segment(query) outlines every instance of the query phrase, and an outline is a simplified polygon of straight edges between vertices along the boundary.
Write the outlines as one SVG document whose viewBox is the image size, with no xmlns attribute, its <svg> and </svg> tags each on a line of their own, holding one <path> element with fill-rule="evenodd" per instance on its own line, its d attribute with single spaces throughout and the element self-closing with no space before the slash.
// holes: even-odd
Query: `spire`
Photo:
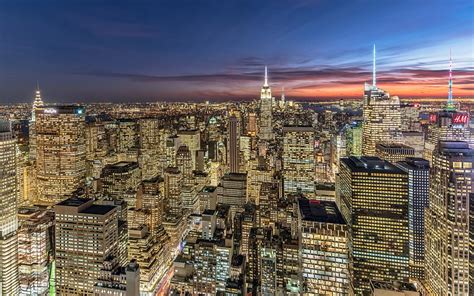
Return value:
<svg viewBox="0 0 474 296">
<path fill-rule="evenodd" d="M 281 100 L 282 101 L 283 101 L 284 103 L 285 99 L 284 86 L 283 88 L 282 86 Z"/>
<path fill-rule="evenodd" d="M 373 48 L 373 74 L 372 72 L 373 76 L 373 82 L 372 84 L 375 88 L 376 86 L 376 48 L 374 43 Z"/>
<path fill-rule="evenodd" d="M 264 87 L 268 87 L 268 77 L 267 66 L 265 66 L 265 76 L 264 83 Z"/>
<path fill-rule="evenodd" d="M 455 108 L 455 106 L 452 94 L 452 63 L 451 50 L 450 48 L 450 52 L 449 71 L 449 75 L 448 90 L 448 94 L 447 109 L 450 110 L 454 110 Z"/>
<path fill-rule="evenodd" d="M 37 84 L 35 94 L 35 98 L 33 103 L 32 114 L 32 121 L 35 121 L 35 110 L 40 107 L 43 106 L 43 102 L 41 96 L 41 94 L 39 86 L 39 82 L 37 80 Z"/>
</svg>

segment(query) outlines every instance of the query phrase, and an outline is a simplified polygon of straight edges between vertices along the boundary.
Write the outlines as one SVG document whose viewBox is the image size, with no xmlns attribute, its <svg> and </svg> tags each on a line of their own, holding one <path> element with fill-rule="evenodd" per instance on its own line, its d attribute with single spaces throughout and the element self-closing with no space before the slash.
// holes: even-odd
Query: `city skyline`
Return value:
<svg viewBox="0 0 474 296">
<path fill-rule="evenodd" d="M 433 1 L 428 8 L 424 2 L 380 3 L 365 1 L 352 3 L 339 8 L 333 2 L 319 1 L 278 1 L 270 3 L 234 2 L 218 3 L 214 2 L 186 3 L 183 10 L 175 4 L 162 2 L 154 4 L 145 1 L 135 5 L 126 2 L 115 5 L 106 2 L 95 5 L 84 5 L 74 2 L 63 5 L 49 2 L 37 7 L 35 12 L 27 10 L 28 2 L 17 4 L 2 3 L 1 21 L 2 25 L 2 42 L 0 53 L 3 61 L 0 82 L 4 86 L 0 92 L 0 103 L 31 102 L 38 80 L 46 102 L 119 102 L 175 100 L 238 100 L 255 99 L 263 77 L 263 68 L 267 65 L 274 96 L 280 96 L 282 87 L 289 98 L 315 100 L 333 98 L 362 98 L 362 84 L 371 80 L 371 46 L 377 45 L 377 77 L 380 87 L 403 99 L 429 97 L 446 98 L 448 91 L 447 83 L 450 51 L 453 59 L 453 98 L 472 96 L 474 88 L 472 56 L 472 12 L 474 5 L 468 1 L 457 1 L 447 6 L 444 1 Z M 361 18 L 365 14 L 371 18 Z"/>
</svg>

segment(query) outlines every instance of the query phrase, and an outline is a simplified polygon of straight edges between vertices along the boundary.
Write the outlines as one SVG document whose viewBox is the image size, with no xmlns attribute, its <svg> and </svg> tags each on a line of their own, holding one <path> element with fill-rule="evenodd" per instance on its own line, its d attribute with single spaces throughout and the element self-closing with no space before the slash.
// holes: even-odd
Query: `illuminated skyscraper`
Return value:
<svg viewBox="0 0 474 296">
<path fill-rule="evenodd" d="M 361 156 L 362 154 L 362 123 L 360 122 L 354 122 L 347 128 L 345 132 L 346 142 L 347 155 L 350 156 Z"/>
<path fill-rule="evenodd" d="M 250 113 L 248 116 L 248 120 L 247 133 L 251 136 L 255 136 L 257 133 L 257 117 L 255 113 Z"/>
<path fill-rule="evenodd" d="M 469 210 L 470 196 L 474 189 L 474 173 L 473 169 L 474 155 L 474 150 L 469 148 L 468 142 L 454 141 L 440 141 L 433 154 L 430 178 L 429 207 L 426 211 L 425 219 L 426 225 L 425 277 L 428 290 L 434 295 L 472 295 L 472 291 L 469 285 L 469 269 L 470 235 Z"/>
<path fill-rule="evenodd" d="M 54 240 L 53 234 L 54 216 L 54 212 L 47 210 L 40 210 L 37 208 L 20 208 L 19 213 L 20 227 L 18 233 L 18 265 L 19 273 L 20 295 L 45 295 L 49 292 L 50 278 L 50 260 L 53 251 L 51 241 Z"/>
<path fill-rule="evenodd" d="M 272 111 L 272 98 L 271 89 L 268 83 L 268 76 L 267 67 L 265 67 L 265 75 L 264 84 L 261 89 L 260 106 L 260 124 L 258 134 L 259 138 L 265 140 L 269 140 L 273 139 Z"/>
<path fill-rule="evenodd" d="M 41 93 L 38 85 L 37 84 L 37 88 L 35 92 L 35 97 L 32 110 L 30 123 L 29 124 L 29 156 L 31 160 L 35 160 L 36 158 L 36 124 L 35 126 L 36 118 L 36 114 L 35 114 L 37 109 L 43 106 L 43 102 L 41 97 Z"/>
<path fill-rule="evenodd" d="M 39 203 L 50 205 L 65 199 L 85 183 L 85 174 L 86 170 L 85 161 L 86 154 L 85 139 L 85 109 L 80 106 L 67 105 L 69 106 L 44 106 L 36 110 L 37 155 L 36 160 L 37 182 Z"/>
<path fill-rule="evenodd" d="M 238 118 L 234 115 L 229 117 L 228 138 L 228 145 L 229 165 L 230 173 L 239 173 L 240 169 L 240 156 L 239 137 L 240 135 L 239 122 Z"/>
<path fill-rule="evenodd" d="M 127 119 L 120 119 L 118 122 L 118 130 L 117 145 L 116 150 L 121 153 L 126 153 L 137 148 L 138 144 L 138 125 L 135 120 Z"/>
<path fill-rule="evenodd" d="M 236 212 L 243 210 L 243 206 L 246 202 L 247 195 L 246 193 L 247 185 L 246 183 L 247 179 L 247 175 L 242 173 L 236 173 L 232 174 L 227 174 L 222 177 L 219 185 L 217 189 L 217 197 L 218 203 L 225 204 L 231 206 L 232 218 Z"/>
<path fill-rule="evenodd" d="M 165 208 L 165 212 L 180 216 L 183 210 L 182 207 L 181 193 L 182 179 L 182 174 L 177 167 L 169 167 L 165 170 L 164 179 L 164 188 Z"/>
<path fill-rule="evenodd" d="M 18 294 L 18 249 L 17 232 L 18 228 L 17 209 L 17 188 L 16 143 L 11 131 L 10 122 L 6 121 L 0 120 L 0 294 L 5 295 L 14 295 Z"/>
<path fill-rule="evenodd" d="M 60 295 L 93 295 L 93 287 L 100 275 L 102 264 L 108 257 L 117 255 L 118 247 L 118 222 L 117 209 L 115 206 L 103 205 L 95 205 L 93 199 L 88 199 L 73 197 L 60 202 L 55 206 L 56 234 L 55 244 L 56 250 L 56 276 L 55 280 L 56 288 L 56 292 Z"/>
<path fill-rule="evenodd" d="M 128 162 L 123 161 L 108 165 L 103 168 L 101 173 L 102 187 L 103 194 L 108 197 L 119 200 L 125 200 L 129 207 L 135 207 L 137 190 L 140 183 L 141 177 L 139 165 L 137 162 Z"/>
<path fill-rule="evenodd" d="M 312 127 L 306 126 L 285 126 L 283 129 L 283 173 L 284 191 L 285 195 L 298 192 L 299 190 L 309 197 L 314 196 L 314 181 L 315 167 L 314 144 L 314 131 Z"/>
<path fill-rule="evenodd" d="M 178 133 L 179 140 L 179 144 L 178 147 L 181 145 L 186 145 L 189 149 L 191 153 L 192 161 L 192 169 L 194 170 L 196 167 L 196 154 L 198 150 L 200 150 L 201 135 L 199 130 L 198 130 L 192 129 L 194 130 L 180 130 Z"/>
<path fill-rule="evenodd" d="M 409 277 L 409 232 L 408 209 L 408 174 L 390 163 L 375 157 L 350 157 L 341 159 L 341 165 L 339 177 L 340 187 L 340 193 L 339 208 L 348 224 L 350 233 L 349 247 L 352 270 L 351 275 L 356 294 L 370 291 L 370 280 L 393 281 L 407 281 Z"/>
<path fill-rule="evenodd" d="M 362 151 L 363 155 L 375 156 L 376 145 L 380 143 L 396 143 L 400 141 L 401 118 L 400 109 L 400 101 L 397 96 L 393 96 L 376 86 L 375 57 L 375 44 L 374 47 L 373 72 L 373 81 L 372 86 L 366 83 L 364 91 L 363 122 L 363 128 Z"/>
<path fill-rule="evenodd" d="M 429 171 L 429 163 L 426 159 L 409 157 L 404 161 L 399 162 L 395 164 L 408 174 L 408 199 L 409 233 L 410 241 L 409 245 L 410 263 L 410 277 L 420 280 L 424 278 L 425 239 L 425 223 L 424 219 L 425 215 L 425 208 L 428 207 Z"/>
<path fill-rule="evenodd" d="M 181 145 L 178 149 L 176 153 L 176 166 L 180 171 L 182 174 L 183 181 L 183 185 L 194 185 L 193 170 L 193 165 L 191 152 L 187 146 L 185 145 Z"/>
<path fill-rule="evenodd" d="M 160 142 L 159 125 L 157 119 L 149 118 L 144 119 L 140 119 L 138 122 L 139 132 L 139 154 L 138 161 L 142 174 L 142 179 L 144 180 L 152 178 L 158 175 L 161 170 L 159 160 L 159 148 Z"/>
<path fill-rule="evenodd" d="M 349 259 L 348 245 L 349 234 L 347 225 L 334 202 L 328 201 L 309 200 L 302 198 L 298 200 L 299 212 L 298 224 L 300 244 L 300 260 L 303 283 L 303 295 L 348 295 L 350 290 Z"/>
</svg>

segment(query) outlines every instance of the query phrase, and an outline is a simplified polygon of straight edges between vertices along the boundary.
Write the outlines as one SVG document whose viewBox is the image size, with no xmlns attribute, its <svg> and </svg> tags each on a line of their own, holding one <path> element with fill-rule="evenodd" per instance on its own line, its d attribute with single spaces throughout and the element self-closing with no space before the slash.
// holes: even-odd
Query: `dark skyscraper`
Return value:
<svg viewBox="0 0 474 296">
<path fill-rule="evenodd" d="M 420 279 L 424 279 L 425 235 L 425 222 L 424 224 L 425 209 L 428 205 L 429 173 L 429 163 L 427 160 L 420 158 L 406 158 L 405 161 L 398 162 L 396 165 L 408 174 L 408 205 L 409 227 L 409 234 L 410 242 L 409 246 L 410 256 L 410 277 Z"/>
<path fill-rule="evenodd" d="M 230 173 L 239 173 L 240 163 L 239 133 L 239 122 L 236 116 L 232 115 L 229 120 L 229 134 L 228 143 L 229 157 L 229 161 Z"/>
<path fill-rule="evenodd" d="M 407 281 L 409 277 L 409 238 L 408 215 L 408 175 L 401 169 L 388 162 L 376 157 L 350 157 L 341 159 L 340 178 L 340 206 L 341 212 L 350 227 L 350 240 L 349 244 L 352 269 L 351 275 L 356 293 L 367 293 L 370 289 L 370 280 L 391 281 Z"/>
</svg>

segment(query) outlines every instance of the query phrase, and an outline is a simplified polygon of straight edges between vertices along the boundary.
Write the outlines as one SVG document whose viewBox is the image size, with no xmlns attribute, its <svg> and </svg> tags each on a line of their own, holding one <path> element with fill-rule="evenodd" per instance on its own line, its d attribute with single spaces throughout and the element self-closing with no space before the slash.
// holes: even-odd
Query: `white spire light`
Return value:
<svg viewBox="0 0 474 296">
<path fill-rule="evenodd" d="M 268 79 L 267 66 L 265 66 L 265 73 L 264 86 L 267 87 L 268 85 Z"/>
<path fill-rule="evenodd" d="M 376 48 L 374 43 L 373 48 L 373 83 L 372 83 L 375 88 L 376 86 Z"/>
</svg>

